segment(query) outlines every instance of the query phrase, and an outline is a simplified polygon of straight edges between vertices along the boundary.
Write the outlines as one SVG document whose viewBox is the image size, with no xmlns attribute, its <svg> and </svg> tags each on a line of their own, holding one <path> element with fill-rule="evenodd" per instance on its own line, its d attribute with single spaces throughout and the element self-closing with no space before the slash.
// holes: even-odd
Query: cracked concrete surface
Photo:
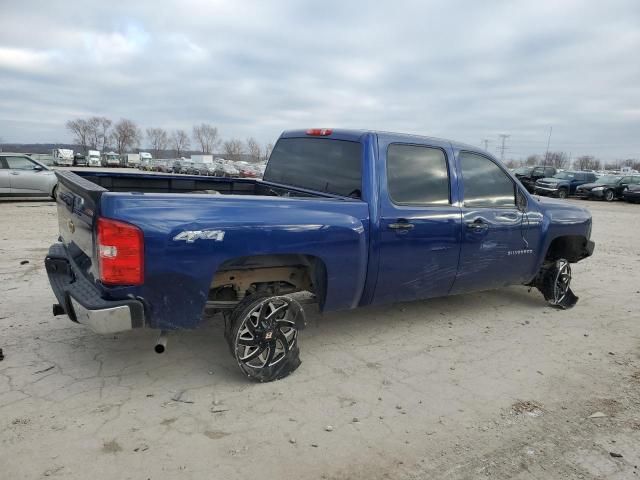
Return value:
<svg viewBox="0 0 640 480">
<path fill-rule="evenodd" d="M 457 479 L 640 478 L 640 243 L 639 205 L 576 202 L 593 210 L 596 255 L 574 267 L 574 289 L 581 301 L 569 312 L 548 308 L 539 294 L 521 287 L 441 299 L 325 315 L 311 314 L 308 328 L 301 334 L 301 367 L 287 379 L 269 384 L 249 384 L 237 371 L 223 339 L 221 318 L 207 318 L 200 330 L 172 333 L 166 355 L 152 352 L 156 332 L 140 331 L 100 337 L 62 317 L 51 316 L 52 297 L 43 266 L 44 255 L 58 234 L 53 202 L 0 201 L 0 345 L 6 357 L 0 364 L 0 479 L 62 478 L 241 479 L 251 478 L 398 479 L 436 478 Z M 597 411 L 605 415 L 599 418 L 587 418 Z"/>
</svg>

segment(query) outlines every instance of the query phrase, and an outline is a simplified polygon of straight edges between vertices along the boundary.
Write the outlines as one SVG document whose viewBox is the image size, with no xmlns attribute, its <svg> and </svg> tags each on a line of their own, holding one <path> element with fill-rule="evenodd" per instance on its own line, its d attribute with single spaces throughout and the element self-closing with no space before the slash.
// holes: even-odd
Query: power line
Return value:
<svg viewBox="0 0 640 480">
<path fill-rule="evenodd" d="M 510 137 L 510 135 L 504 134 L 500 134 L 499 136 L 501 139 L 501 161 L 504 161 L 505 143 L 506 139 Z"/>
<path fill-rule="evenodd" d="M 545 167 L 547 162 L 549 151 L 550 143 L 552 131 L 552 127 L 551 125 L 548 138 L 546 151 L 544 161 L 544 162 Z"/>
</svg>

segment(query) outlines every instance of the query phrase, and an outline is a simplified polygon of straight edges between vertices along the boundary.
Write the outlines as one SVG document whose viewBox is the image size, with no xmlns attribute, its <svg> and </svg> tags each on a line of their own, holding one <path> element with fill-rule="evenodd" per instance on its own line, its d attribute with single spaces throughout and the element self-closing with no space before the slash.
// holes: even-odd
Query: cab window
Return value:
<svg viewBox="0 0 640 480">
<path fill-rule="evenodd" d="M 407 205 L 446 205 L 450 204 L 449 193 L 449 177 L 446 159 L 443 150 L 422 146 L 402 144 L 393 144 L 388 147 L 387 158 L 387 178 L 389 195 L 394 204 Z"/>
<path fill-rule="evenodd" d="M 13 157 L 9 156 L 5 158 L 9 169 L 18 170 L 33 170 L 36 164 L 29 159 L 25 157 L 21 157 L 15 156 Z"/>
<path fill-rule="evenodd" d="M 512 180 L 498 165 L 488 158 L 471 152 L 461 152 L 459 156 L 463 179 L 464 201 L 465 207 L 515 207 L 515 185 Z"/>
</svg>

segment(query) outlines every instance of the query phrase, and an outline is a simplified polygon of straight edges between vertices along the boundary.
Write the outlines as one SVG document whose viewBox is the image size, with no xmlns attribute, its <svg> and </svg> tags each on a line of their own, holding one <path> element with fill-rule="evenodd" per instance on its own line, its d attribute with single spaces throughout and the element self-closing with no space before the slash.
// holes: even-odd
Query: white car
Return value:
<svg viewBox="0 0 640 480">
<path fill-rule="evenodd" d="M 44 165 L 23 154 L 0 153 L 0 196 L 49 196 L 55 199 L 57 190 L 57 178 L 54 171 L 49 169 Z"/>
</svg>

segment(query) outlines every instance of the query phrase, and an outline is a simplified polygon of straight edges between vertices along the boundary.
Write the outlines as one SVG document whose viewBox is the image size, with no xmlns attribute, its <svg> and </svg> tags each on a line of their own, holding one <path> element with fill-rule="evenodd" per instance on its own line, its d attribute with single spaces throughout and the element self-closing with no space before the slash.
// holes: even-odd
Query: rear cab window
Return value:
<svg viewBox="0 0 640 480">
<path fill-rule="evenodd" d="M 445 154 L 441 149 L 430 147 L 405 144 L 390 144 L 387 153 L 387 184 L 389 196 L 392 202 L 397 205 L 450 205 L 450 187 L 449 174 Z"/>
<path fill-rule="evenodd" d="M 362 186 L 362 145 L 358 142 L 332 139 L 314 138 L 281 138 L 277 142 L 271 155 L 263 179 L 266 181 L 353 198 L 361 198 Z"/>
</svg>

